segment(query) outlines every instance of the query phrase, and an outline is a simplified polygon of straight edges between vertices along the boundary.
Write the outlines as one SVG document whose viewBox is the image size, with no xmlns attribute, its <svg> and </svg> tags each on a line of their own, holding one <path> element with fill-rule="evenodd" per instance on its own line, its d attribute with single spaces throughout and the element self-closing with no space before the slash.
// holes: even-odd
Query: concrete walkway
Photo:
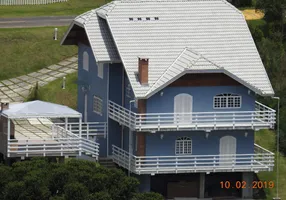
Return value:
<svg viewBox="0 0 286 200">
<path fill-rule="evenodd" d="M 7 100 L 10 102 L 21 102 L 25 100 L 28 96 L 31 88 L 35 86 L 36 82 L 38 82 L 39 86 L 44 86 L 50 82 L 62 77 L 66 76 L 66 75 L 77 71 L 77 57 L 71 57 L 57 64 L 53 65 L 32 73 L 18 77 L 2 81 L 0 81 L 0 100 Z"/>
</svg>

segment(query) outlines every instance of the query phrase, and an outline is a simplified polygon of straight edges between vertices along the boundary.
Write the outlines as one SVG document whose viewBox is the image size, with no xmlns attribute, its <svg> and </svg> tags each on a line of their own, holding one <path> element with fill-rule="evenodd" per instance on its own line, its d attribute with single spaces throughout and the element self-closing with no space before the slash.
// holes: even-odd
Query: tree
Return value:
<svg viewBox="0 0 286 200">
<path fill-rule="evenodd" d="M 65 200 L 87 200 L 89 195 L 88 190 L 83 184 L 76 182 L 72 183 L 71 183 L 65 186 L 64 190 L 64 194 Z"/>
<path fill-rule="evenodd" d="M 1 178 L 0 183 L 0 200 L 72 200 L 122 200 L 131 199 L 136 195 L 139 182 L 136 178 L 126 176 L 123 171 L 116 169 L 108 169 L 100 166 L 94 162 L 73 159 L 63 163 L 55 163 L 43 158 L 34 158 L 29 161 L 17 162 L 10 167 L 0 165 L 0 174 Z"/>
<path fill-rule="evenodd" d="M 283 19 L 283 14 L 286 3 L 286 1 L 284 0 L 258 0 L 256 4 L 256 9 L 262 10 L 265 14 L 265 20 L 269 22 L 281 22 Z"/>
<path fill-rule="evenodd" d="M 160 194 L 152 192 L 149 192 L 145 193 L 139 193 L 134 196 L 132 200 L 164 200 L 164 197 Z"/>
</svg>

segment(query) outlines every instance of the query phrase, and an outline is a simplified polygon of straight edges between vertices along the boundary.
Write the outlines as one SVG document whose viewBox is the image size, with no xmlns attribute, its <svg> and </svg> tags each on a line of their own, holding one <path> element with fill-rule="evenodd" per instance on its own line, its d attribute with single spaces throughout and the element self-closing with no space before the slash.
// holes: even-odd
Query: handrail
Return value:
<svg viewBox="0 0 286 200">
<path fill-rule="evenodd" d="M 274 155 L 274 153 L 262 147 L 257 144 L 254 144 L 255 149 L 257 149 L 261 151 L 264 151 L 269 154 Z"/>
<path fill-rule="evenodd" d="M 257 101 L 255 101 L 255 104 L 256 108 L 261 107 L 264 109 L 262 110 L 268 110 L 272 112 L 277 112 L 275 110 Z"/>
<path fill-rule="evenodd" d="M 154 130 L 159 131 L 162 129 L 168 129 L 172 128 L 177 130 L 186 128 L 197 129 L 213 128 L 216 129 L 228 127 L 234 129 L 242 127 L 243 128 L 252 128 L 250 129 L 259 128 L 273 128 L 275 123 L 276 111 L 258 102 L 255 104 L 259 107 L 252 111 L 229 111 L 207 112 L 176 113 L 146 113 L 138 114 L 131 111 L 109 100 L 109 117 L 114 120 L 134 130 L 144 131 L 145 130 Z"/>
<path fill-rule="evenodd" d="M 106 136 L 107 134 L 107 122 L 82 122 L 82 131 L 81 133 L 82 137 L 86 137 L 87 139 L 91 136 Z M 68 130 L 73 133 L 78 135 L 79 133 L 79 122 L 68 122 L 67 125 Z M 65 123 L 54 123 L 57 125 L 62 126 L 60 127 L 65 127 Z"/>
<path fill-rule="evenodd" d="M 59 134 L 61 137 L 64 136 L 68 136 L 72 138 L 76 138 L 81 142 L 79 143 L 80 147 L 79 153 L 81 156 L 81 151 L 92 154 L 94 156 L 98 156 L 99 148 L 99 143 L 95 142 L 91 140 L 80 137 L 78 135 L 74 134 L 68 130 L 66 130 L 62 127 L 59 126 L 55 124 L 52 125 L 53 135 L 54 133 L 57 134 L 52 136 L 55 137 L 58 139 Z"/>
<path fill-rule="evenodd" d="M 274 154 L 266 149 L 262 148 L 259 150 L 263 153 L 243 154 L 213 155 L 192 155 L 170 156 L 137 156 L 130 154 L 126 151 L 114 145 L 112 146 L 113 156 L 113 161 L 119 165 L 127 169 L 129 168 L 129 159 L 131 159 L 131 169 L 133 172 L 138 174 L 143 173 L 164 173 L 168 171 L 184 173 L 191 170 L 196 171 L 207 171 L 205 172 L 214 171 L 218 172 L 223 170 L 238 171 L 240 170 L 259 171 L 271 170 L 274 165 Z M 255 145 L 255 148 L 260 148 L 260 145 Z"/>
</svg>

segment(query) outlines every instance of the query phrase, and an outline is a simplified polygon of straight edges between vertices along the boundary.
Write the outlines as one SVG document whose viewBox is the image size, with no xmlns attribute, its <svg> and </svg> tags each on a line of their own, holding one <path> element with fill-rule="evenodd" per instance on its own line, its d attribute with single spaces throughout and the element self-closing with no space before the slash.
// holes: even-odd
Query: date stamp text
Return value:
<svg viewBox="0 0 286 200">
<path fill-rule="evenodd" d="M 252 181 L 252 183 L 248 183 L 245 181 L 237 181 L 233 182 L 229 181 L 221 181 L 220 184 L 221 188 L 230 189 L 241 189 L 250 188 L 255 189 L 270 188 L 274 188 L 274 181 Z"/>
</svg>

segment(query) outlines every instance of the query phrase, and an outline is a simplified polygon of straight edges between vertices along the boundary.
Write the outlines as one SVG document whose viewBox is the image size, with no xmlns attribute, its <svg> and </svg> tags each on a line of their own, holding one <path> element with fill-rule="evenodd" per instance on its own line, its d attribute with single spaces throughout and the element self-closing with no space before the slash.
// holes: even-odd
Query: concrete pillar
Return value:
<svg viewBox="0 0 286 200">
<path fill-rule="evenodd" d="M 253 177 L 253 172 L 243 172 L 242 175 L 242 180 L 240 181 L 245 181 L 246 183 L 246 188 L 242 189 L 242 198 L 248 199 L 252 199 L 253 197 L 253 191 L 252 187 Z"/>
<path fill-rule="evenodd" d="M 59 163 L 64 163 L 65 158 L 63 157 L 59 157 Z"/>
<path fill-rule="evenodd" d="M 199 192 L 200 190 L 199 194 L 199 198 L 204 198 L 205 188 L 205 173 L 200 173 L 200 188 Z"/>
<path fill-rule="evenodd" d="M 140 184 L 139 188 L 140 192 L 150 192 L 151 188 L 151 176 L 149 175 L 140 175 L 139 178 Z"/>
</svg>

